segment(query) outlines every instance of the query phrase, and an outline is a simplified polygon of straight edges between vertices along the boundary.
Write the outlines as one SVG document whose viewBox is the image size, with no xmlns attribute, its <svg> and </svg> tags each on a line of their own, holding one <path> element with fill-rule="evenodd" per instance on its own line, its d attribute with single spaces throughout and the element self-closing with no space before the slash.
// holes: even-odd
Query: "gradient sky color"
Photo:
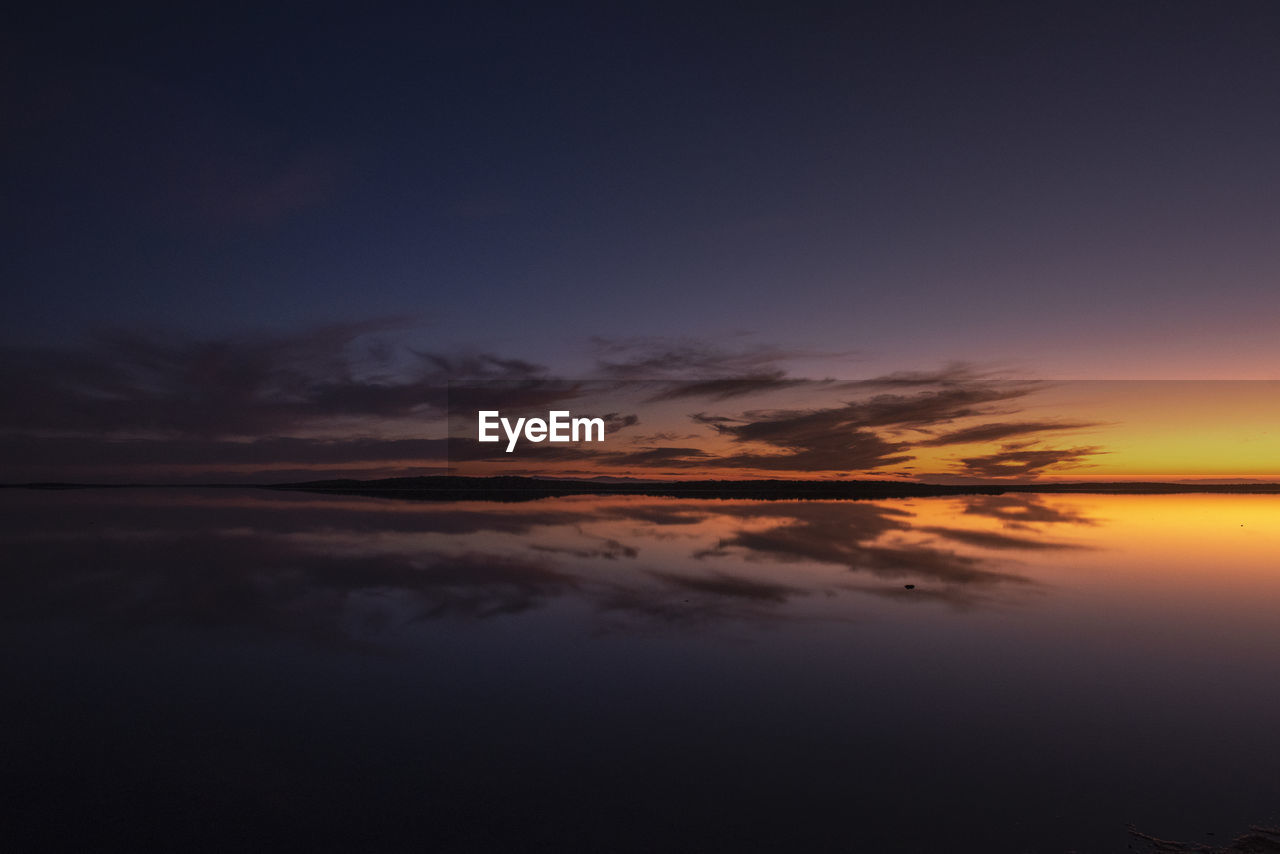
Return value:
<svg viewBox="0 0 1280 854">
<path fill-rule="evenodd" d="M 421 388 L 423 363 L 442 375 L 489 379 L 498 364 L 544 366 L 548 376 L 599 377 L 602 364 L 690 348 L 769 358 L 708 361 L 682 378 L 748 376 L 761 365 L 797 377 L 855 380 L 963 364 L 1049 379 L 1280 379 L 1280 159 L 1280 8 L 1270 1 L 1235 2 L 724 4 L 425 4 L 412 8 L 310 4 L 244 12 L 213 5 L 20 11 L 0 38 L 7 129 L 3 145 L 6 309 L 0 316 L 0 391 L 21 411 L 1 426 L 1 456 L 57 473 L 57 443 L 89 434 L 121 441 L 270 441 L 299 436 L 371 441 L 411 437 L 413 406 L 387 406 L 388 388 L 406 396 Z M 1273 473 L 1274 459 L 1234 445 L 1239 418 L 1205 403 L 1219 421 L 1161 443 L 1111 432 L 1103 471 L 1213 476 Z M 1072 421 L 1154 425 L 1167 402 L 1153 395 L 1055 416 Z M 225 423 L 216 414 L 236 405 L 274 414 L 255 423 Z M 148 418 L 110 414 L 103 400 L 148 409 Z M 299 468 L 261 451 L 256 470 Z M 195 469 L 218 463 L 208 448 L 190 456 Z"/>
</svg>

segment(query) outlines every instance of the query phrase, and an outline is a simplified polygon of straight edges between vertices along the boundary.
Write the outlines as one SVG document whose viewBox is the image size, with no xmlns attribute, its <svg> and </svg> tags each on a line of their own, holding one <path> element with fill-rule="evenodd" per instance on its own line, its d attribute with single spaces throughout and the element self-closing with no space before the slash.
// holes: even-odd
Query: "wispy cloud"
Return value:
<svg viewBox="0 0 1280 854">
<path fill-rule="evenodd" d="M 293 333 L 257 334 L 195 340 L 137 333 L 100 334 L 72 347 L 0 349 L 0 465 L 29 479 L 57 479 L 60 468 L 142 471 L 159 467 L 366 468 L 393 467 L 398 475 L 414 468 L 491 461 L 513 468 L 555 465 L 655 473 L 722 472 L 839 475 L 884 470 L 913 463 L 920 449 L 1006 441 L 998 453 L 972 454 L 955 463 L 957 477 L 1029 477 L 1087 459 L 1101 450 L 1093 447 L 1045 448 L 1041 439 L 1095 426 L 1083 420 L 1017 419 L 1023 400 L 1045 386 L 1040 383 L 994 377 L 958 363 L 933 372 L 890 374 L 856 382 L 790 377 L 782 363 L 814 355 L 754 345 L 736 349 L 663 339 L 597 340 L 599 374 L 576 380 L 563 379 L 533 359 L 482 350 L 448 352 L 406 345 L 407 320 L 393 318 L 325 326 Z M 514 456 L 474 439 L 474 412 L 488 408 L 519 417 L 571 406 L 576 416 L 603 418 L 610 442 L 601 446 L 524 443 Z M 696 434 L 678 433 L 660 419 L 646 438 L 631 429 L 648 418 L 645 407 L 698 424 Z M 803 408 L 761 408 L 767 402 L 824 400 L 837 402 Z M 671 413 L 687 401 L 692 411 Z"/>
<path fill-rule="evenodd" d="M 661 337 L 637 337 L 610 339 L 597 336 L 590 340 L 597 353 L 597 367 L 602 376 L 632 380 L 681 379 L 709 379 L 774 373 L 785 360 L 813 356 L 806 351 L 782 349 L 759 344 L 747 345 L 734 349 L 702 341 Z"/>
<path fill-rule="evenodd" d="M 1090 446 L 1061 449 L 1026 449 L 1008 450 L 990 454 L 963 458 L 959 461 L 964 474 L 987 478 L 1033 477 L 1057 468 L 1068 466 L 1075 468 L 1097 455 L 1107 453 L 1102 447 Z"/>
<path fill-rule="evenodd" d="M 398 320 L 334 325 L 291 335 L 262 335 L 192 341 L 125 333 L 98 335 L 81 346 L 64 348 L 6 348 L 0 351 L 0 392 L 12 403 L 0 415 L 0 429 L 194 436 L 260 436 L 296 428 L 333 416 L 393 417 L 413 412 L 440 400 L 441 375 L 423 369 L 401 377 L 390 377 L 383 353 L 359 347 L 362 338 L 398 327 Z"/>
<path fill-rule="evenodd" d="M 694 380 L 668 384 L 647 399 L 652 402 L 690 398 L 701 398 L 716 401 L 749 396 L 812 383 L 807 380 L 788 378 L 783 371 L 777 370 L 762 374 L 724 379 Z"/>
<path fill-rule="evenodd" d="M 995 405 L 1025 397 L 1039 386 L 1032 383 L 963 382 L 958 377 L 941 387 L 909 393 L 884 393 L 832 407 L 803 410 L 751 410 L 736 418 L 695 413 L 694 418 L 737 444 L 762 446 L 762 450 L 737 453 L 720 458 L 712 465 L 790 471 L 842 471 L 874 469 L 913 460 L 910 441 L 886 438 L 885 431 L 922 430 L 962 418 L 983 415 L 996 411 Z"/>
<path fill-rule="evenodd" d="M 1042 421 L 1040 422 L 1000 422 L 978 425 L 944 433 L 916 443 L 917 446 L 926 447 L 993 442 L 1020 436 L 1024 437 L 1029 436 L 1074 431 L 1100 426 L 1095 422 L 1070 422 Z"/>
<path fill-rule="evenodd" d="M 544 407 L 582 394 L 582 385 L 549 378 L 544 368 L 529 361 L 485 353 L 447 354 L 389 347 L 382 336 L 402 330 L 406 321 L 391 319 L 328 326 L 293 334 L 262 334 L 189 341 L 166 336 L 120 333 L 98 335 L 79 346 L 60 348 L 0 348 L 0 392 L 9 404 L 0 411 L 0 430 L 175 437 L 263 437 L 315 427 L 336 419 L 390 419 L 444 414 L 448 405 L 494 404 L 497 400 L 515 408 Z"/>
</svg>

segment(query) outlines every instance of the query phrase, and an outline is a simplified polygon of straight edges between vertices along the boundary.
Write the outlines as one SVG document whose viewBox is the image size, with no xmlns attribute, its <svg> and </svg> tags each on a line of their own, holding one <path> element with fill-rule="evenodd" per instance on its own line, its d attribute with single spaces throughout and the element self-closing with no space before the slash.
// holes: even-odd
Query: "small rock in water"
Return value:
<svg viewBox="0 0 1280 854">
<path fill-rule="evenodd" d="M 909 590 L 915 588 L 915 584 L 905 584 L 904 587 Z"/>
</svg>

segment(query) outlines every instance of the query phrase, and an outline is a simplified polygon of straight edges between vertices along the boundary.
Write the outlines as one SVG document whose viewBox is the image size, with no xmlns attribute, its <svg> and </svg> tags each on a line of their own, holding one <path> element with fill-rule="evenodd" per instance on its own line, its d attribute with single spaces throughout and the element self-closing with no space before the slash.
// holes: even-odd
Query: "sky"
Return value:
<svg viewBox="0 0 1280 854">
<path fill-rule="evenodd" d="M 1272 2 L 548 4 L 286 5 L 247 11 L 212 5 L 19 10 L 2 35 L 5 311 L 0 316 L 0 479 L 272 476 L 321 468 L 361 475 L 437 471 L 436 446 L 387 444 L 442 439 L 434 390 L 450 382 L 795 380 L 788 399 L 685 393 L 659 407 L 635 388 L 617 388 L 619 454 L 688 446 L 713 455 L 788 454 L 811 445 L 754 443 L 725 427 L 839 409 L 881 393 L 912 401 L 956 387 L 1023 380 L 1280 380 L 1280 253 L 1280 9 Z M 939 409 L 931 422 L 830 422 L 906 448 L 796 470 L 817 475 L 980 476 L 963 460 L 1022 453 L 1019 474 L 1265 476 L 1278 469 L 1270 440 L 1238 450 L 1269 416 L 1274 385 L 1247 386 L 1248 403 L 1203 383 L 1129 389 L 1126 405 L 1049 386 L 973 413 Z M 938 451 L 937 437 L 982 424 L 1018 422 L 1046 429 Z M 1211 413 L 1215 424 L 1167 438 L 1190 412 Z M 927 385 L 837 386 L 905 375 L 932 378 Z M 1025 469 L 1027 451 L 1055 451 L 1054 466 Z M 1059 403 L 1045 419 L 1026 414 L 1048 395 Z"/>
</svg>

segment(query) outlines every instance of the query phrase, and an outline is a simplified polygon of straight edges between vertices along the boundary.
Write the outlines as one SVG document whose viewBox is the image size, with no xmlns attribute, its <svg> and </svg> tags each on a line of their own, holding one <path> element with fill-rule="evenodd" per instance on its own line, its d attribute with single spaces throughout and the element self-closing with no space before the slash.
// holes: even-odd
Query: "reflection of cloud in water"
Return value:
<svg viewBox="0 0 1280 854">
<path fill-rule="evenodd" d="M 742 549 L 748 559 L 770 558 L 785 561 L 801 560 L 842 566 L 856 572 L 867 572 L 878 576 L 924 578 L 949 583 L 996 583 L 1018 579 L 1016 575 L 985 569 L 989 559 L 902 540 L 889 541 L 887 534 L 907 535 L 913 531 L 909 518 L 900 510 L 879 504 L 819 503 L 797 503 L 789 506 L 789 519 L 783 524 L 760 531 L 741 531 L 719 542 L 720 553 L 728 554 L 730 549 Z"/>
<path fill-rule="evenodd" d="M 383 552 L 354 557 L 311 551 L 291 540 L 224 532 L 196 535 L 130 537 L 114 531 L 106 537 L 58 542 L 39 541 L 30 549 L 16 548 L 3 610 L 9 618 L 73 618 L 103 627 L 134 628 L 154 625 L 239 626 L 325 637 L 355 637 L 393 622 L 451 616 L 481 618 L 524 612 L 574 587 L 574 579 L 544 562 L 476 552 L 424 555 L 416 559 Z"/>
<path fill-rule="evenodd" d="M 1080 545 L 1030 537 L 1009 535 L 996 532 L 960 529 L 938 526 L 919 527 L 919 531 L 937 535 L 943 538 L 970 545 L 993 549 L 1026 550 L 1058 550 L 1082 548 Z"/>
<path fill-rule="evenodd" d="M 575 599 L 605 616 L 674 623 L 810 618 L 848 618 L 847 607 L 831 602 L 850 592 L 964 606 L 1005 596 L 1028 583 L 1010 552 L 1044 553 L 1077 546 L 1040 537 L 1043 526 L 1094 524 L 1079 513 L 1033 496 L 981 496 L 912 502 L 716 501 L 624 497 L 551 499 L 517 505 L 466 503 L 408 506 L 389 501 L 234 499 L 102 494 L 59 504 L 58 496 L 8 507 L 0 528 L 9 558 L 1 613 L 12 619 L 75 619 L 107 629 L 155 625 L 234 626 L 331 640 L 371 641 L 423 619 L 482 619 L 533 612 L 555 600 Z M 974 516 L 1024 533 L 1014 535 L 963 524 Z"/>
<path fill-rule="evenodd" d="M 958 609 L 965 609 L 991 602 L 995 598 L 993 589 L 960 585 L 953 585 L 925 588 L 908 589 L 903 585 L 880 585 L 851 583 L 844 586 L 847 590 L 880 598 L 909 606 L 914 606 L 926 603 L 940 603 Z"/>
<path fill-rule="evenodd" d="M 673 573 L 651 572 L 650 576 L 661 583 L 648 585 L 643 578 L 629 579 L 625 583 L 601 586 L 595 599 L 596 605 L 605 616 L 621 615 L 666 625 L 695 626 L 731 621 L 752 621 L 789 619 L 794 615 L 780 608 L 796 597 L 808 595 L 809 590 L 720 573 L 699 576 Z"/>
<path fill-rule="evenodd" d="M 619 558 L 634 558 L 638 556 L 638 549 L 623 544 L 613 539 L 605 539 L 600 545 L 595 547 L 571 548 L 559 547 L 537 544 L 530 545 L 531 549 L 542 553 L 566 555 L 578 558 L 596 558 L 608 560 L 615 560 Z"/>
<path fill-rule="evenodd" d="M 802 589 L 774 583 L 761 582 L 724 573 L 714 573 L 702 576 L 689 576 L 676 573 L 652 572 L 652 575 L 676 587 L 699 593 L 706 593 L 731 598 L 738 598 L 759 602 L 783 603 L 793 596 L 807 594 Z"/>
<path fill-rule="evenodd" d="M 1031 495 L 997 495 L 993 496 L 973 496 L 966 498 L 964 513 L 992 518 L 1001 521 L 1007 528 L 1036 530 L 1032 526 L 1039 524 L 1065 524 L 1085 526 L 1097 525 L 1097 520 L 1085 516 L 1069 506 L 1062 504 L 1050 504 L 1042 497 Z"/>
</svg>

